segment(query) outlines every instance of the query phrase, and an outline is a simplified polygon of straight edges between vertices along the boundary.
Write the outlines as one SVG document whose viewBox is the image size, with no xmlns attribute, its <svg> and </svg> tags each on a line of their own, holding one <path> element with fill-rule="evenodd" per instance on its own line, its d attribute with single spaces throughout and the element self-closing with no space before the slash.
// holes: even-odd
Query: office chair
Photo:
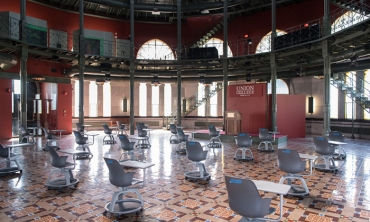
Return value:
<svg viewBox="0 0 370 222">
<path fill-rule="evenodd" d="M 135 142 L 130 142 L 126 135 L 120 134 L 118 137 L 120 141 L 120 145 L 123 152 L 120 157 L 119 160 L 119 162 L 121 162 L 129 160 L 135 160 L 135 152 L 134 146 L 135 148 Z M 129 155 L 131 157 L 128 159 L 122 159 L 122 156 L 123 158 L 125 154 Z"/>
<path fill-rule="evenodd" d="M 60 148 L 59 149 L 58 137 L 57 137 L 51 133 L 49 133 L 46 129 L 42 127 L 42 129 L 44 132 L 45 137 L 47 141 L 43 149 L 45 151 L 51 148 L 56 149 L 54 150 L 59 150 Z M 55 146 L 51 145 L 54 143 L 52 142 L 55 142 Z"/>
<path fill-rule="evenodd" d="M 260 128 L 259 131 L 259 135 L 260 143 L 257 149 L 258 150 L 263 151 L 267 151 L 271 152 L 275 150 L 274 149 L 272 143 L 273 142 L 275 141 L 275 137 L 272 137 L 272 134 L 270 134 L 269 130 L 265 128 Z M 262 145 L 264 145 L 264 147 L 262 148 L 259 147 Z M 269 145 L 271 145 L 271 149 L 270 150 Z"/>
<path fill-rule="evenodd" d="M 138 135 L 138 137 L 144 138 L 139 140 L 138 141 L 136 146 L 143 149 L 144 148 L 150 148 L 151 146 L 150 141 L 149 143 L 149 138 L 147 134 L 147 131 L 143 129 L 147 129 L 145 128 L 143 128 L 142 125 L 137 125 Z"/>
<path fill-rule="evenodd" d="M 57 152 L 53 149 L 49 149 L 49 151 L 51 159 L 51 165 L 56 168 L 59 168 L 54 170 L 50 173 L 50 174 L 46 184 L 48 188 L 48 189 L 53 188 L 57 188 L 59 189 L 65 187 L 72 187 L 76 188 L 79 181 L 79 180 L 74 178 L 72 172 L 75 168 L 75 163 L 67 162 L 67 160 L 68 156 L 59 156 Z M 61 173 L 63 176 L 63 178 L 52 179 L 52 175 L 55 173 Z"/>
<path fill-rule="evenodd" d="M 147 129 L 147 126 L 142 122 L 137 122 L 137 130 L 140 126 L 142 129 Z"/>
<path fill-rule="evenodd" d="M 211 138 L 208 145 L 206 145 L 210 148 L 220 148 L 222 147 L 222 143 L 219 137 L 220 137 L 220 131 L 217 131 L 215 127 L 211 125 L 209 127 L 209 134 L 211 137 Z"/>
<path fill-rule="evenodd" d="M 228 194 L 228 200 L 231 211 L 232 210 L 243 217 L 240 221 L 246 221 L 273 220 L 264 217 L 274 213 L 276 209 L 271 207 L 270 206 L 272 198 L 262 198 L 259 193 L 257 188 L 253 181 L 245 179 L 241 179 L 228 176 L 225 176 L 226 187 Z"/>
<path fill-rule="evenodd" d="M 74 123 L 76 124 L 76 127 L 77 131 L 78 131 L 83 134 L 84 132 L 85 134 L 85 128 L 82 124 L 78 123 Z"/>
<path fill-rule="evenodd" d="M 203 151 L 203 149 L 200 143 L 198 142 L 186 142 L 187 157 L 192 162 L 188 164 L 185 170 L 185 179 L 188 180 L 196 180 L 194 181 L 200 180 L 204 180 L 209 181 L 211 177 L 209 173 L 207 171 L 203 162 L 200 162 L 205 160 L 207 156 L 208 151 Z M 199 169 L 196 171 L 189 171 L 189 168 L 194 164 Z"/>
<path fill-rule="evenodd" d="M 335 150 L 335 146 L 330 145 L 327 139 L 323 137 L 314 137 L 313 140 L 314 140 L 315 150 L 316 153 L 320 154 L 320 156 L 318 156 L 314 162 L 314 168 L 321 170 L 325 170 L 335 172 L 339 171 L 338 170 L 338 166 L 335 165 L 334 158 L 333 160 Z M 315 163 L 319 160 L 324 160 L 324 164 L 321 164 Z"/>
<path fill-rule="evenodd" d="M 175 124 L 170 124 L 170 130 L 171 134 L 170 141 L 171 144 L 177 144 L 179 143 L 178 138 L 177 132 L 177 128 Z"/>
<path fill-rule="evenodd" d="M 238 134 L 236 138 L 235 137 L 236 145 L 240 147 L 237 149 L 235 154 L 234 156 L 234 160 L 243 161 L 249 161 L 254 159 L 253 156 L 253 155 L 249 147 L 253 145 L 252 144 L 253 138 L 248 134 L 250 133 L 242 133 L 238 133 Z M 248 157 L 246 154 L 247 150 L 248 151 L 250 155 Z"/>
<path fill-rule="evenodd" d="M 26 143 L 29 143 L 31 138 L 32 140 L 32 142 L 35 143 L 34 135 L 33 135 L 32 131 L 27 129 L 23 126 L 21 125 L 19 128 L 20 137 L 20 141 L 23 142 L 24 139 L 26 139 Z"/>
<path fill-rule="evenodd" d="M 103 139 L 103 143 L 108 143 L 112 144 L 116 143 L 116 142 L 113 135 L 112 131 L 113 130 L 109 128 L 107 124 L 102 124 L 102 127 L 103 125 L 105 135 Z M 104 139 L 107 137 L 109 137 L 109 139 Z"/>
<path fill-rule="evenodd" d="M 133 178 L 135 172 L 127 172 L 129 173 L 124 172 L 123 168 L 116 159 L 104 158 L 109 170 L 109 179 L 112 185 L 119 187 L 119 189 L 113 193 L 112 199 L 109 203 L 105 205 L 105 212 L 102 214 L 105 215 L 109 212 L 109 213 L 114 214 L 119 216 L 122 214 L 136 213 L 137 214 L 142 211 L 144 206 L 144 202 L 142 197 L 138 190 L 139 189 L 129 188 L 135 181 Z M 127 194 L 131 194 L 129 193 L 134 193 L 138 198 L 127 197 Z"/>
<path fill-rule="evenodd" d="M 186 143 L 188 140 L 189 135 L 186 135 L 181 128 L 177 128 L 176 131 L 177 129 L 178 144 L 176 148 L 176 152 L 181 153 L 186 153 Z"/>
<path fill-rule="evenodd" d="M 329 134 L 329 138 L 328 140 L 340 142 L 344 142 L 345 140 L 344 136 L 343 136 L 342 132 L 338 131 L 331 131 Z M 336 159 L 340 159 L 341 160 L 346 158 L 346 153 L 344 149 L 339 145 L 335 145 L 331 144 L 336 148 L 334 155 L 335 160 Z"/>
<path fill-rule="evenodd" d="M 0 169 L 0 175 L 11 174 L 18 172 L 22 173 L 22 170 L 18 161 L 18 157 L 21 155 L 12 152 L 12 148 L 4 148 L 1 143 L 0 146 L 0 156 L 2 159 L 0 162 L 1 163 L 6 163 L 6 167 Z M 17 167 L 11 166 L 11 162 L 13 162 L 17 165 L 15 166 Z"/>
<path fill-rule="evenodd" d="M 74 129 L 73 133 L 75 137 L 75 141 L 78 145 L 76 149 L 78 150 L 80 149 L 84 151 L 87 149 L 87 151 L 89 154 L 79 154 L 75 156 L 77 157 L 88 157 L 90 154 L 91 156 L 92 159 L 93 155 L 91 152 L 89 147 L 90 143 L 88 143 L 88 137 L 83 136 L 79 131 L 75 130 Z"/>
<path fill-rule="evenodd" d="M 304 196 L 309 194 L 309 191 L 306 183 L 302 176 L 309 176 L 308 174 L 304 175 L 305 174 L 300 174 L 305 171 L 306 161 L 301 161 L 301 159 L 297 151 L 295 150 L 283 149 L 279 149 L 278 152 L 278 165 L 279 169 L 288 174 L 282 176 L 282 177 L 279 182 L 280 184 L 284 184 L 284 181 L 287 180 L 287 184 L 291 186 L 291 188 L 288 193 L 289 195 L 298 196 Z M 292 180 L 300 180 L 302 185 L 301 186 L 297 185 L 292 185 Z"/>
<path fill-rule="evenodd" d="M 125 134 L 127 137 L 127 133 L 125 129 L 125 124 L 123 124 L 119 121 L 116 121 L 117 125 L 117 130 L 118 134 Z"/>
</svg>

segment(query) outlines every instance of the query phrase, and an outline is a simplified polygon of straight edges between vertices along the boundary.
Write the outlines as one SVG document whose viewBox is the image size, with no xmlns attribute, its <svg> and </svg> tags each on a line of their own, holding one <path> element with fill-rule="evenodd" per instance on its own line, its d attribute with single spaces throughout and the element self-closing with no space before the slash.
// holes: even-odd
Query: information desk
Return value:
<svg viewBox="0 0 370 222">
<path fill-rule="evenodd" d="M 124 167 L 128 167 L 132 168 L 143 169 L 143 181 L 135 179 L 136 183 L 138 183 L 142 182 L 144 187 L 146 183 L 146 169 L 151 167 L 155 165 L 156 164 L 143 162 L 129 160 L 127 161 L 120 162 L 120 165 Z"/>
<path fill-rule="evenodd" d="M 274 193 L 280 195 L 280 214 L 279 218 L 275 219 L 270 219 L 273 221 L 280 221 L 283 215 L 283 196 L 287 194 L 289 191 L 291 187 L 290 185 L 274 183 L 274 182 L 259 180 L 252 180 L 255 184 L 258 190 L 263 191 Z"/>
<path fill-rule="evenodd" d="M 55 133 L 59 132 L 59 139 L 61 139 L 62 132 L 65 132 L 67 130 L 60 129 L 56 129 L 54 130 L 50 130 L 50 132 Z"/>
</svg>

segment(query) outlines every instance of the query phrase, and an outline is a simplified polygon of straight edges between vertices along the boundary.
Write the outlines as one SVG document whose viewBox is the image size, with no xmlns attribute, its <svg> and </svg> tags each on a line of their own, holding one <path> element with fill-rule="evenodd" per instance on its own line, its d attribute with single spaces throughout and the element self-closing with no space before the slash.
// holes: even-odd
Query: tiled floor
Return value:
<svg viewBox="0 0 370 222">
<path fill-rule="evenodd" d="M 122 221 L 236 221 L 241 218 L 228 208 L 228 199 L 224 181 L 224 175 L 278 182 L 283 172 L 279 171 L 276 162 L 276 153 L 265 153 L 256 151 L 257 143 L 252 148 L 255 158 L 255 162 L 237 162 L 232 159 L 237 146 L 232 143 L 225 143 L 222 149 L 216 150 L 215 154 L 210 152 L 206 161 L 206 167 L 211 175 L 211 183 L 194 183 L 184 180 L 184 171 L 189 161 L 185 155 L 181 155 L 174 152 L 175 146 L 169 143 L 170 131 L 153 130 L 150 139 L 152 147 L 145 151 L 146 160 L 156 164 L 147 171 L 147 186 L 139 189 L 145 201 L 145 211 L 140 215 L 131 214 L 123 216 Z M 45 184 L 51 170 L 49 153 L 41 150 L 44 138 L 37 138 L 37 148 L 17 148 L 16 152 L 23 154 L 19 161 L 23 168 L 23 175 L 12 175 L 0 177 L 0 221 L 114 221 L 116 217 L 106 217 L 102 215 L 105 204 L 109 202 L 113 193 L 117 188 L 109 183 L 108 170 L 103 159 L 104 156 L 118 159 L 122 151 L 118 144 L 112 145 L 102 145 L 103 131 L 98 131 L 100 135 L 95 138 L 95 144 L 90 147 L 95 156 L 91 159 L 78 160 L 74 174 L 80 181 L 76 190 L 66 188 L 61 190 L 48 190 Z M 347 159 L 337 174 L 314 171 L 313 175 L 306 179 L 311 194 L 303 199 L 292 197 L 285 198 L 283 221 L 370 221 L 370 141 L 346 139 L 349 144 L 344 146 L 347 152 Z M 314 154 L 313 138 L 309 137 L 300 139 L 289 139 L 287 147 L 303 153 Z M 75 148 L 74 136 L 65 134 L 59 142 L 61 149 Z M 279 198 L 270 192 L 261 194 L 273 197 L 272 204 L 278 209 L 273 217 L 277 218 L 279 213 Z M 137 169 L 135 176 L 142 177 L 142 171 Z M 0 141 L 4 146 L 12 141 Z"/>
</svg>

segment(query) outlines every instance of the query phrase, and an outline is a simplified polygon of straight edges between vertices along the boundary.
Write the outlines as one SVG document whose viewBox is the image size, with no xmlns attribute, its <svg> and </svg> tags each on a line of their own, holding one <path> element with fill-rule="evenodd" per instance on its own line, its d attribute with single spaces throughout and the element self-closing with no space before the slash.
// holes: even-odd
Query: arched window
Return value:
<svg viewBox="0 0 370 222">
<path fill-rule="evenodd" d="M 271 32 L 270 32 L 264 36 L 259 43 L 256 48 L 256 55 L 257 53 L 270 52 L 271 50 Z M 276 30 L 276 35 L 279 36 L 286 34 L 288 34 L 284 31 L 278 30 Z"/>
<path fill-rule="evenodd" d="M 333 33 L 337 32 L 346 28 L 354 25 L 370 17 L 356 12 L 350 11 L 348 11 L 334 21 L 334 22 L 331 26 L 331 33 Z"/>
<path fill-rule="evenodd" d="M 165 43 L 162 41 L 158 39 L 152 39 L 143 44 L 138 51 L 136 59 L 146 59 L 167 60 L 174 60 L 174 56 L 173 52 L 169 46 Z"/>
<path fill-rule="evenodd" d="M 283 80 L 277 79 L 276 82 L 276 94 L 289 94 L 289 89 L 287 85 Z M 268 83 L 268 94 L 271 94 L 271 83 Z"/>
<path fill-rule="evenodd" d="M 216 38 L 212 38 L 210 39 L 203 45 L 200 47 L 216 47 L 216 48 L 218 51 L 218 56 L 223 55 L 223 41 L 220 39 Z M 233 57 L 232 51 L 231 50 L 229 46 L 228 45 L 228 49 L 227 53 L 228 57 Z"/>
</svg>

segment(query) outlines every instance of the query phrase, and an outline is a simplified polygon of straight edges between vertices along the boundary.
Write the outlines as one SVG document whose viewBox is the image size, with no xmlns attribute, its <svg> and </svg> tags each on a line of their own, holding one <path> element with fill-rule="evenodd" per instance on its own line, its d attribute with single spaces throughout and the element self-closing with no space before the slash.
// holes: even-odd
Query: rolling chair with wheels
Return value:
<svg viewBox="0 0 370 222">
<path fill-rule="evenodd" d="M 172 144 L 177 144 L 179 143 L 178 139 L 177 128 L 175 124 L 170 124 L 170 129 L 171 133 L 170 142 Z"/>
<path fill-rule="evenodd" d="M 220 131 L 217 131 L 215 127 L 211 125 L 209 127 L 209 134 L 211 137 L 211 138 L 208 145 L 206 145 L 210 148 L 220 148 L 222 147 L 222 143 L 219 137 L 220 137 Z"/>
<path fill-rule="evenodd" d="M 74 123 L 76 124 L 76 127 L 77 131 L 78 131 L 83 134 L 84 132 L 85 134 L 85 128 L 82 124 L 78 123 Z"/>
<path fill-rule="evenodd" d="M 250 133 L 245 133 L 241 132 L 240 134 L 239 132 L 236 138 L 235 137 L 236 145 L 240 147 L 241 148 L 238 148 L 234 156 L 234 160 L 243 161 L 249 161 L 254 159 L 253 155 L 249 147 L 252 145 L 253 138 L 248 134 Z M 247 150 L 248 151 L 250 155 L 248 157 L 246 154 Z"/>
<path fill-rule="evenodd" d="M 337 131 L 331 131 L 329 134 L 329 140 L 334 141 L 340 142 L 344 142 L 345 139 L 342 133 L 343 132 Z M 334 154 L 334 158 L 339 159 L 345 159 L 346 157 L 346 153 L 344 149 L 339 145 L 333 145 L 336 149 Z"/>
<path fill-rule="evenodd" d="M 273 219 L 265 218 L 265 216 L 269 215 L 274 213 L 276 209 L 271 207 L 270 206 L 272 198 L 262 198 L 260 195 L 256 186 L 252 180 L 242 179 L 232 177 L 228 176 L 225 176 L 226 190 L 227 188 L 229 206 L 231 210 L 243 217 L 239 222 L 256 221 L 273 221 Z"/>
<path fill-rule="evenodd" d="M 189 135 L 186 135 L 181 128 L 177 128 L 176 130 L 177 130 L 178 143 L 176 148 L 176 152 L 181 153 L 186 153 L 186 143 L 188 140 Z"/>
<path fill-rule="evenodd" d="M 6 167 L 0 169 L 0 175 L 11 174 L 18 172 L 22 173 L 22 170 L 18 161 L 18 157 L 21 155 L 12 152 L 12 148 L 4 148 L 1 143 L 0 146 L 0 157 L 3 158 L 0 162 L 1 163 L 6 163 Z M 11 166 L 11 163 L 14 162 L 16 166 Z"/>
<path fill-rule="evenodd" d="M 137 213 L 141 212 L 144 206 L 144 202 L 142 197 L 138 190 L 139 189 L 129 188 L 135 181 L 133 180 L 134 172 L 127 172 L 129 173 L 124 172 L 123 168 L 116 159 L 104 158 L 109 170 L 109 179 L 112 185 L 119 187 L 119 190 L 115 191 L 113 194 L 111 202 L 105 205 L 105 211 L 103 214 L 109 213 L 117 215 L 119 218 L 122 214 Z M 126 197 L 124 196 L 131 193 L 134 193 L 138 198 L 134 198 Z"/>
<path fill-rule="evenodd" d="M 138 147 L 142 149 L 149 148 L 151 147 L 150 141 L 149 143 L 149 138 L 147 134 L 147 131 L 143 129 L 147 129 L 145 128 L 144 128 L 140 125 L 137 126 L 138 133 L 138 137 L 144 138 L 139 140 L 138 139 L 137 146 Z"/>
<path fill-rule="evenodd" d="M 109 128 L 107 124 L 102 124 L 102 127 L 103 125 L 105 135 L 103 139 L 103 143 L 108 143 L 112 144 L 116 143 L 116 142 L 113 135 L 112 131 L 113 130 Z M 104 139 L 107 137 L 109 137 L 109 139 Z"/>
<path fill-rule="evenodd" d="M 263 151 L 267 151 L 271 152 L 275 150 L 274 149 L 272 143 L 273 142 L 275 141 L 275 135 L 273 138 L 272 136 L 268 129 L 264 128 L 260 128 L 259 131 L 259 135 L 260 143 L 257 149 L 258 150 Z M 261 148 L 261 145 L 263 145 L 265 146 Z M 269 144 L 271 146 L 271 150 L 269 146 Z"/>
<path fill-rule="evenodd" d="M 46 129 L 42 127 L 43 131 L 44 131 L 45 137 L 47 141 L 43 149 L 45 151 L 49 149 L 50 149 L 50 147 L 56 150 L 59 150 L 58 137 L 57 137 L 54 135 L 50 133 Z M 53 147 L 53 142 L 55 142 L 55 144 Z"/>
<path fill-rule="evenodd" d="M 22 143 L 24 139 L 26 139 L 26 143 L 30 143 L 30 139 L 32 139 L 32 142 L 35 143 L 34 135 L 33 134 L 31 130 L 27 130 L 24 126 L 20 126 L 19 128 L 20 132 L 20 140 Z"/>
<path fill-rule="evenodd" d="M 287 174 L 282 177 L 279 182 L 280 184 L 284 184 L 284 181 L 287 180 L 287 184 L 291 186 L 291 188 L 288 193 L 289 195 L 298 196 L 304 196 L 310 194 L 306 183 L 302 176 L 309 176 L 312 174 L 300 174 L 305 171 L 306 161 L 302 161 L 297 151 L 296 150 L 282 149 L 278 149 L 278 165 L 279 169 Z M 300 180 L 302 185 L 301 186 L 297 185 L 291 185 L 292 180 Z"/>
<path fill-rule="evenodd" d="M 116 121 L 117 125 L 117 130 L 118 134 L 125 134 L 127 137 L 127 133 L 125 129 L 125 124 L 123 124 L 119 121 Z"/>
<path fill-rule="evenodd" d="M 315 150 L 316 153 L 321 154 L 315 160 L 313 165 L 315 169 L 324 170 L 335 172 L 338 171 L 338 166 L 335 165 L 334 158 L 333 160 L 335 150 L 335 146 L 330 145 L 327 139 L 323 137 L 314 137 L 313 140 L 314 140 Z M 318 160 L 323 160 L 325 164 L 319 163 L 317 163 Z"/>
<path fill-rule="evenodd" d="M 57 152 L 53 149 L 49 149 L 49 151 L 51 159 L 51 165 L 56 168 L 59 168 L 57 169 L 52 171 L 50 174 L 46 184 L 48 188 L 55 188 L 72 187 L 76 188 L 79 181 L 79 180 L 74 178 L 72 172 L 72 171 L 75 167 L 75 163 L 67 162 L 67 160 L 68 156 L 59 156 Z M 59 173 L 63 174 L 63 178 L 52 179 L 52 175 L 55 173 Z"/>
<path fill-rule="evenodd" d="M 85 151 L 87 148 L 87 150 L 86 154 L 79 154 L 75 156 L 78 157 L 89 157 L 91 155 L 92 158 L 93 156 L 93 155 L 90 150 L 89 145 L 90 145 L 87 140 L 88 140 L 88 137 L 83 136 L 79 131 L 75 130 L 73 132 L 75 137 L 75 141 L 78 145 L 76 149 Z"/>
<path fill-rule="evenodd" d="M 119 162 L 121 162 L 129 160 L 135 160 L 135 142 L 130 142 L 126 135 L 120 134 L 118 137 L 120 141 L 120 145 L 123 152 L 120 157 L 119 160 Z M 131 157 L 128 159 L 122 159 L 122 156 L 123 158 L 125 154 L 129 155 Z"/>
<path fill-rule="evenodd" d="M 211 176 L 210 175 L 207 171 L 203 162 L 200 162 L 205 160 L 207 156 L 208 151 L 204 151 L 203 148 L 199 142 L 186 142 L 187 157 L 193 163 L 189 163 L 185 171 L 185 179 L 187 180 L 189 179 L 197 181 L 198 180 L 205 180 L 209 181 Z M 195 164 L 195 165 L 199 169 L 196 171 L 189 171 L 190 167 Z"/>
</svg>

